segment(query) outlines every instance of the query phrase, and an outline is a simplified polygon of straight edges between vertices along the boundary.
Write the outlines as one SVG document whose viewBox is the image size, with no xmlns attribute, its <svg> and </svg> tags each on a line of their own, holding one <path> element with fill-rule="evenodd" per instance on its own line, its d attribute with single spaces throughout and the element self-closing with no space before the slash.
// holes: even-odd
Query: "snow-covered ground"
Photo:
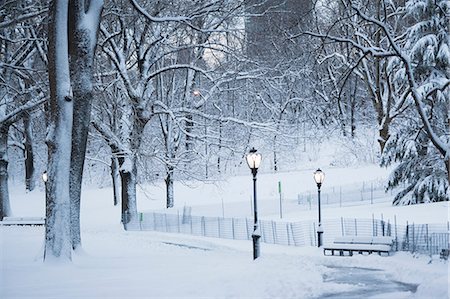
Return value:
<svg viewBox="0 0 450 299">
<path fill-rule="evenodd" d="M 75 253 L 71 264 L 61 265 L 50 265 L 42 263 L 44 232 L 43 227 L 0 227 L 0 298 L 199 298 L 249 298 L 314 298 L 364 289 L 364 285 L 337 282 L 323 278 L 344 274 L 344 267 L 380 269 L 384 279 L 418 286 L 416 293 L 406 290 L 379 292 L 373 298 L 449 298 L 449 265 L 437 256 L 414 256 L 408 253 L 397 253 L 390 257 L 368 256 L 338 257 L 325 257 L 319 249 L 312 247 L 296 247 L 262 244 L 261 258 L 252 261 L 252 246 L 250 241 L 227 240 L 151 232 L 124 232 L 120 224 L 120 207 L 112 207 L 111 189 L 86 188 L 82 201 L 82 233 L 83 251 Z M 226 217 L 245 215 L 250 217 L 251 176 L 233 177 L 225 182 L 187 187 L 176 183 L 176 209 L 186 205 L 192 206 L 193 212 L 221 216 L 224 211 Z M 298 206 L 295 200 L 298 193 L 315 189 L 311 170 L 278 174 L 259 174 L 258 179 L 259 200 L 277 203 L 261 205 L 263 217 L 274 219 L 278 218 L 277 181 L 282 180 L 285 213 L 283 220 L 316 219 L 317 210 Z M 385 218 L 396 215 L 398 221 L 408 221 L 418 223 L 446 223 L 449 218 L 449 203 L 441 203 L 409 207 L 392 207 L 389 202 L 371 205 L 360 205 L 351 207 L 323 206 L 323 217 L 349 217 L 368 218 L 383 213 Z M 352 183 L 357 184 L 386 176 L 386 171 L 373 166 L 350 169 L 324 169 L 328 186 Z M 26 194 L 16 187 L 11 187 L 11 204 L 15 216 L 41 216 L 45 215 L 44 194 L 39 191 Z M 164 185 L 154 186 L 142 186 L 139 195 L 139 211 L 152 210 L 162 210 L 164 206 Z"/>
</svg>

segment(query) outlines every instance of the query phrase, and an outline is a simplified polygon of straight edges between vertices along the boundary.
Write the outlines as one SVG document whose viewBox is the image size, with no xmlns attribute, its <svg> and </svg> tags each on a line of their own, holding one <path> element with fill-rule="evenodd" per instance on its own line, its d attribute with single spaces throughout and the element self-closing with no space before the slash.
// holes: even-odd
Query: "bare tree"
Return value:
<svg viewBox="0 0 450 299">
<path fill-rule="evenodd" d="M 355 29 L 355 34 L 349 35 L 336 34 L 332 31 L 324 32 L 320 31 L 307 33 L 324 40 L 348 45 L 357 53 L 358 57 L 355 67 L 362 65 L 362 74 L 366 81 L 378 116 L 382 138 L 380 146 L 384 147 L 389 134 L 386 126 L 400 113 L 410 106 L 414 107 L 416 119 L 420 120 L 421 126 L 415 126 L 414 132 L 407 133 L 403 129 L 402 134 L 412 134 L 415 145 L 414 151 L 406 140 L 397 136 L 390 138 L 391 143 L 389 156 L 384 163 L 388 164 L 397 159 L 408 160 L 413 152 L 421 153 L 430 159 L 418 159 L 414 164 L 408 163 L 416 170 L 404 172 L 409 168 L 402 164 L 394 172 L 390 187 L 395 186 L 402 180 L 407 181 L 407 188 L 397 195 L 395 202 L 398 203 L 400 198 L 412 193 L 412 197 L 421 200 L 425 197 L 434 200 L 448 199 L 450 171 L 449 156 L 450 148 L 448 119 L 448 95 L 450 83 L 448 68 L 449 60 L 448 49 L 448 34 L 440 34 L 448 29 L 448 5 L 443 1 L 431 2 L 427 0 L 419 1 L 407 1 L 404 8 L 388 3 L 378 4 L 378 13 L 373 14 L 373 6 L 369 5 L 362 6 L 360 1 L 343 1 L 351 12 L 349 17 L 340 16 L 335 25 L 346 26 Z M 399 13 L 408 23 L 398 24 L 396 20 Z M 434 22 L 433 18 L 439 18 L 440 22 Z M 412 200 L 405 203 L 416 202 Z M 421 161 L 425 163 L 421 166 Z"/>
<path fill-rule="evenodd" d="M 23 118 L 25 137 L 25 144 L 20 141 L 19 147 L 24 149 L 26 160 L 26 181 L 27 189 L 31 191 L 33 184 L 33 175 L 34 169 L 31 142 L 31 136 L 27 122 L 30 113 L 45 101 L 45 86 L 39 83 L 39 73 L 36 69 L 36 60 L 40 59 L 46 60 L 40 54 L 41 42 L 37 36 L 35 29 L 28 26 L 32 21 L 40 25 L 42 14 L 46 11 L 46 7 L 38 2 L 25 7 L 26 3 L 21 1 L 15 2 L 5 2 L 0 5 L 0 55 L 2 68 L 0 68 L 0 193 L 0 219 L 11 214 L 10 209 L 8 187 L 8 139 L 10 126 L 18 124 Z"/>
</svg>

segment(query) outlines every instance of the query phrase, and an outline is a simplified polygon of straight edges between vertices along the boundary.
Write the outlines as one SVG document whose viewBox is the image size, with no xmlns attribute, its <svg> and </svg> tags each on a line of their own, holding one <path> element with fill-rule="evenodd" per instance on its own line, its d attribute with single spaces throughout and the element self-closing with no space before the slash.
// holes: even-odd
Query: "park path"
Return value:
<svg viewBox="0 0 450 299">
<path fill-rule="evenodd" d="M 327 266 L 331 271 L 324 275 L 324 282 L 330 282 L 355 286 L 356 288 L 349 291 L 345 291 L 337 293 L 332 293 L 324 294 L 318 298 L 325 298 L 330 299 L 335 298 L 344 299 L 378 298 L 407 298 L 412 294 L 416 292 L 418 285 L 414 284 L 408 284 L 393 280 L 383 270 L 367 268 L 357 267 Z"/>
</svg>

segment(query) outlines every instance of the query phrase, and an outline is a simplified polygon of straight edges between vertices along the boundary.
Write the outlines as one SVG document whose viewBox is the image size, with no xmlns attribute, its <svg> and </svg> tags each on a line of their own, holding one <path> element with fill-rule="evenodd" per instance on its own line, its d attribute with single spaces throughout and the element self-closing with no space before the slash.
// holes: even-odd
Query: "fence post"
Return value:
<svg viewBox="0 0 450 299">
<path fill-rule="evenodd" d="M 372 212 L 372 236 L 376 236 L 375 231 L 375 224 L 374 215 Z"/>
<path fill-rule="evenodd" d="M 168 227 L 167 218 L 167 214 L 164 214 L 165 224 L 165 232 L 168 232 Z"/>
<path fill-rule="evenodd" d="M 250 237 L 248 224 L 248 220 L 246 217 L 245 221 L 246 225 L 247 238 L 249 241 Z"/>
<path fill-rule="evenodd" d="M 428 241 L 430 245 L 428 249 L 429 249 L 429 254 L 431 259 L 432 257 L 432 253 L 433 255 L 432 248 L 433 248 L 432 243 L 432 238 L 430 235 L 429 240 L 427 240 L 427 245 L 428 243 Z"/>
<path fill-rule="evenodd" d="M 292 236 L 294 246 L 297 246 L 295 238 L 295 235 L 293 229 L 293 223 L 290 223 L 291 234 Z"/>
<path fill-rule="evenodd" d="M 410 251 L 410 247 L 409 232 L 409 225 L 407 220 L 406 225 L 406 242 L 407 250 Z"/>
<path fill-rule="evenodd" d="M 344 221 L 342 216 L 341 219 L 341 235 L 344 236 Z"/>
<path fill-rule="evenodd" d="M 181 231 L 180 216 L 180 212 L 178 209 L 177 211 L 177 218 L 178 232 L 179 234 Z"/>
<path fill-rule="evenodd" d="M 387 236 L 392 236 L 391 228 L 390 219 L 388 219 L 387 226 Z"/>
<path fill-rule="evenodd" d="M 397 224 L 396 215 L 394 215 L 394 219 L 395 231 L 395 235 L 396 247 L 396 251 L 398 251 L 398 237 Z"/>
<path fill-rule="evenodd" d="M 140 213 L 139 223 L 140 229 L 141 232 L 142 230 L 142 225 L 143 217 L 143 213 Z"/>
<path fill-rule="evenodd" d="M 290 241 L 289 230 L 289 225 L 290 224 L 286 223 L 286 227 L 287 237 L 288 247 L 290 245 Z"/>
<path fill-rule="evenodd" d="M 202 236 L 205 236 L 206 234 L 206 229 L 205 218 L 203 215 L 201 218 L 201 232 Z"/>
<path fill-rule="evenodd" d="M 371 204 L 373 204 L 373 181 L 371 184 Z"/>
<path fill-rule="evenodd" d="M 355 229 L 355 235 L 357 236 L 358 235 L 357 230 L 357 220 L 355 217 L 354 221 Z"/>
<path fill-rule="evenodd" d="M 318 246 L 316 245 L 318 244 L 317 241 L 316 234 L 317 236 L 316 230 L 316 226 L 314 221 L 313 224 L 313 229 L 314 245 Z"/>
<path fill-rule="evenodd" d="M 276 238 L 277 234 L 276 233 L 276 224 L 273 220 L 272 222 L 272 230 L 273 240 L 273 244 L 278 244 Z"/>
<path fill-rule="evenodd" d="M 258 220 L 258 223 L 261 230 L 261 238 L 262 242 L 267 243 L 268 243 L 266 238 L 265 235 L 265 231 L 263 223 L 265 222 Z"/>
<path fill-rule="evenodd" d="M 235 229 L 234 218 L 230 219 L 232 220 L 232 237 L 234 241 L 235 239 Z"/>
<path fill-rule="evenodd" d="M 429 245 L 429 228 L 427 223 L 425 228 L 426 230 L 426 235 L 427 249 L 428 250 L 430 246 Z"/>
</svg>

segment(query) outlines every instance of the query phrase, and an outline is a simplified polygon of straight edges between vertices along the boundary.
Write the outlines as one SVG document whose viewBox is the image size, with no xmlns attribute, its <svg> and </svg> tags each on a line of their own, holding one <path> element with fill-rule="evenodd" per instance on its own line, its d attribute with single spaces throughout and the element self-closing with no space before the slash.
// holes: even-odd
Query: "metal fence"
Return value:
<svg viewBox="0 0 450 299">
<path fill-rule="evenodd" d="M 450 249 L 450 233 L 449 224 L 413 224 L 401 225 L 393 224 L 383 220 L 373 219 L 340 218 L 322 221 L 324 232 L 323 237 L 325 243 L 332 243 L 335 237 L 348 235 L 365 236 L 392 236 L 394 240 L 394 251 L 407 251 L 428 254 L 438 254 L 444 249 Z M 125 225 L 127 230 L 138 231 L 153 231 L 188 234 L 201 236 L 241 240 L 250 240 L 253 232 L 253 220 L 245 218 L 233 218 L 194 216 L 185 213 L 171 214 L 152 212 L 148 213 L 140 213 L 138 219 Z M 261 241 L 266 243 L 295 246 L 316 246 L 317 240 L 316 223 L 312 221 L 290 222 L 285 222 L 266 220 L 258 220 L 261 233 Z"/>
<path fill-rule="evenodd" d="M 153 231 L 177 233 L 196 235 L 202 236 L 240 240 L 250 240 L 253 232 L 253 220 L 244 218 L 226 218 L 218 217 L 188 216 L 188 217 L 178 214 L 150 213 L 140 213 L 138 221 L 132 222 L 127 224 L 127 230 Z M 261 238 L 262 242 L 275 244 L 296 246 L 313 245 L 315 240 L 311 233 L 313 224 L 309 222 L 280 222 L 260 220 L 259 225 L 261 232 Z"/>
<path fill-rule="evenodd" d="M 350 206 L 366 204 L 370 203 L 371 204 L 389 201 L 393 200 L 389 196 L 392 192 L 386 194 L 384 182 L 379 180 L 364 182 L 358 186 L 353 185 L 347 186 L 324 187 L 321 192 L 323 205 L 327 205 Z M 297 197 L 297 201 L 299 205 L 305 205 L 311 207 L 317 204 L 317 191 L 313 190 L 298 194 Z"/>
</svg>

